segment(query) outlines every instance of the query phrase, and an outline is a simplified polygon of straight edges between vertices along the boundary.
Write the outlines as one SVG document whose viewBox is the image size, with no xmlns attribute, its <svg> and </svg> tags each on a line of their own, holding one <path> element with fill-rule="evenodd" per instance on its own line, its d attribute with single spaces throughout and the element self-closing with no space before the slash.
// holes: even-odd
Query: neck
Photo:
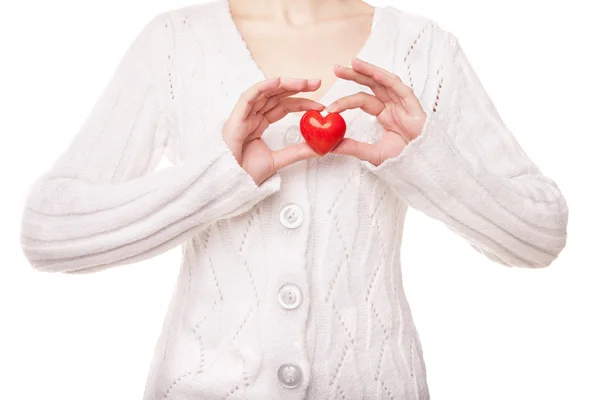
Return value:
<svg viewBox="0 0 600 400">
<path fill-rule="evenodd" d="M 361 0 L 224 0 L 229 2 L 232 13 L 249 17 L 254 18 L 273 20 L 277 20 L 287 24 L 297 26 L 302 25 L 306 25 L 330 19 L 334 19 L 346 16 L 358 14 L 365 10 L 365 6 L 370 7 Z"/>
</svg>

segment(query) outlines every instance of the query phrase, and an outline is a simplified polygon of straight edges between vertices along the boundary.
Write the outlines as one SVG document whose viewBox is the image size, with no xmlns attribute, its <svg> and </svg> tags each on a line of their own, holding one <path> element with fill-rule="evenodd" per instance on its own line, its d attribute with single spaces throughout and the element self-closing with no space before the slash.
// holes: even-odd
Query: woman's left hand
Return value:
<svg viewBox="0 0 600 400">
<path fill-rule="evenodd" d="M 404 84 L 398 76 L 363 60 L 356 58 L 352 62 L 352 67 L 334 66 L 334 74 L 341 79 L 352 80 L 362 85 L 368 86 L 375 95 L 362 92 L 343 97 L 330 104 L 324 111 L 338 113 L 348 109 L 360 108 L 369 114 L 377 117 L 384 129 L 383 135 L 378 143 L 372 144 L 362 142 L 349 138 L 344 138 L 330 153 L 350 155 L 369 162 L 377 166 L 387 159 L 398 156 L 406 145 L 421 133 L 426 119 L 426 115 L 412 88 Z"/>
</svg>

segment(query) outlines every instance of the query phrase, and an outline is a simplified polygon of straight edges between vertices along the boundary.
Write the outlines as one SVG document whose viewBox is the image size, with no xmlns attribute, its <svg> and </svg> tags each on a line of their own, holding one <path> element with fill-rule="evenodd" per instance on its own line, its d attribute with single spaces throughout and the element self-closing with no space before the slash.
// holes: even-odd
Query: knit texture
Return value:
<svg viewBox="0 0 600 400">
<path fill-rule="evenodd" d="M 445 224 L 488 258 L 505 266 L 542 267 L 550 265 L 566 244 L 568 207 L 557 185 L 534 164 L 502 121 L 455 36 L 430 19 L 389 7 L 376 7 L 371 34 L 359 56 L 396 74 L 415 91 L 428 116 L 422 133 L 399 154 L 378 166 L 344 155 L 332 154 L 290 165 L 257 186 L 237 162 L 220 132 L 240 94 L 263 77 L 234 23 L 226 0 L 166 10 L 147 23 L 131 44 L 85 122 L 64 153 L 32 185 L 22 217 L 21 246 L 32 267 L 48 272 L 89 273 L 144 260 L 181 244 L 182 261 L 176 285 L 149 371 L 143 400 L 226 399 L 348 399 L 429 400 L 422 346 L 403 290 L 400 253 L 406 211 L 409 206 Z M 380 123 L 360 110 L 345 110 L 347 137 L 375 143 L 383 132 Z M 300 115 L 290 114 L 267 129 L 262 138 L 274 150 L 283 148 L 285 130 L 298 124 Z M 287 309 L 278 302 L 278 290 L 289 281 L 299 286 L 302 297 L 298 308 Z M 323 104 L 369 87 L 339 79 L 322 99 Z M 285 363 L 296 364 L 303 376 L 298 387 L 286 388 L 278 379 L 278 368 Z M 280 211 L 291 202 L 299 207 L 301 222 L 295 229 L 285 226 Z M 162 156 L 168 157 L 174 165 L 155 169 Z"/>
</svg>

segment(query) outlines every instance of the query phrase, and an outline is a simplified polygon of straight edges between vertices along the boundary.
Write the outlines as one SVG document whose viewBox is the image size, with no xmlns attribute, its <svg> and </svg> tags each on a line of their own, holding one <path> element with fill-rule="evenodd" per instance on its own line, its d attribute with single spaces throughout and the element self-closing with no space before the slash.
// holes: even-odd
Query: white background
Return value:
<svg viewBox="0 0 600 400">
<path fill-rule="evenodd" d="M 600 90 L 597 11 L 586 1 L 555 1 L 406 0 L 393 3 L 397 8 L 429 16 L 456 35 L 504 119 L 535 162 L 560 185 L 570 207 L 568 246 L 548 269 L 534 270 L 511 268 L 492 263 L 440 223 L 409 210 L 402 257 L 406 290 L 422 340 L 431 394 L 434 400 L 509 400 L 600 399 L 600 292 L 597 251 L 600 246 L 598 200 Z M 0 83 L 2 152 L 2 219 L 3 259 L 0 271 L 0 399 L 125 400 L 140 399 L 151 358 L 179 267 L 179 247 L 148 261 L 88 275 L 47 274 L 36 271 L 27 264 L 18 245 L 19 214 L 28 186 L 53 160 L 67 144 L 91 108 L 128 45 L 143 24 L 158 12 L 192 3 L 162 0 L 34 1 L 2 3 Z M 392 4 L 392 0 L 372 1 L 374 5 Z"/>
</svg>

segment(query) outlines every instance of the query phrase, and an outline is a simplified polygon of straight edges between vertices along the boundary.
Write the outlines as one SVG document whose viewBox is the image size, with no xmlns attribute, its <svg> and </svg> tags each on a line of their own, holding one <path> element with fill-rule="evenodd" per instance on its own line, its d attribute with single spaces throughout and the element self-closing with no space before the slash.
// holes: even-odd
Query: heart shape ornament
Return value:
<svg viewBox="0 0 600 400">
<path fill-rule="evenodd" d="M 302 117 L 300 121 L 300 131 L 306 142 L 315 152 L 322 156 L 334 149 L 343 139 L 346 131 L 346 123 L 343 117 L 338 113 L 331 113 L 324 117 L 316 110 L 308 110 Z"/>
</svg>

